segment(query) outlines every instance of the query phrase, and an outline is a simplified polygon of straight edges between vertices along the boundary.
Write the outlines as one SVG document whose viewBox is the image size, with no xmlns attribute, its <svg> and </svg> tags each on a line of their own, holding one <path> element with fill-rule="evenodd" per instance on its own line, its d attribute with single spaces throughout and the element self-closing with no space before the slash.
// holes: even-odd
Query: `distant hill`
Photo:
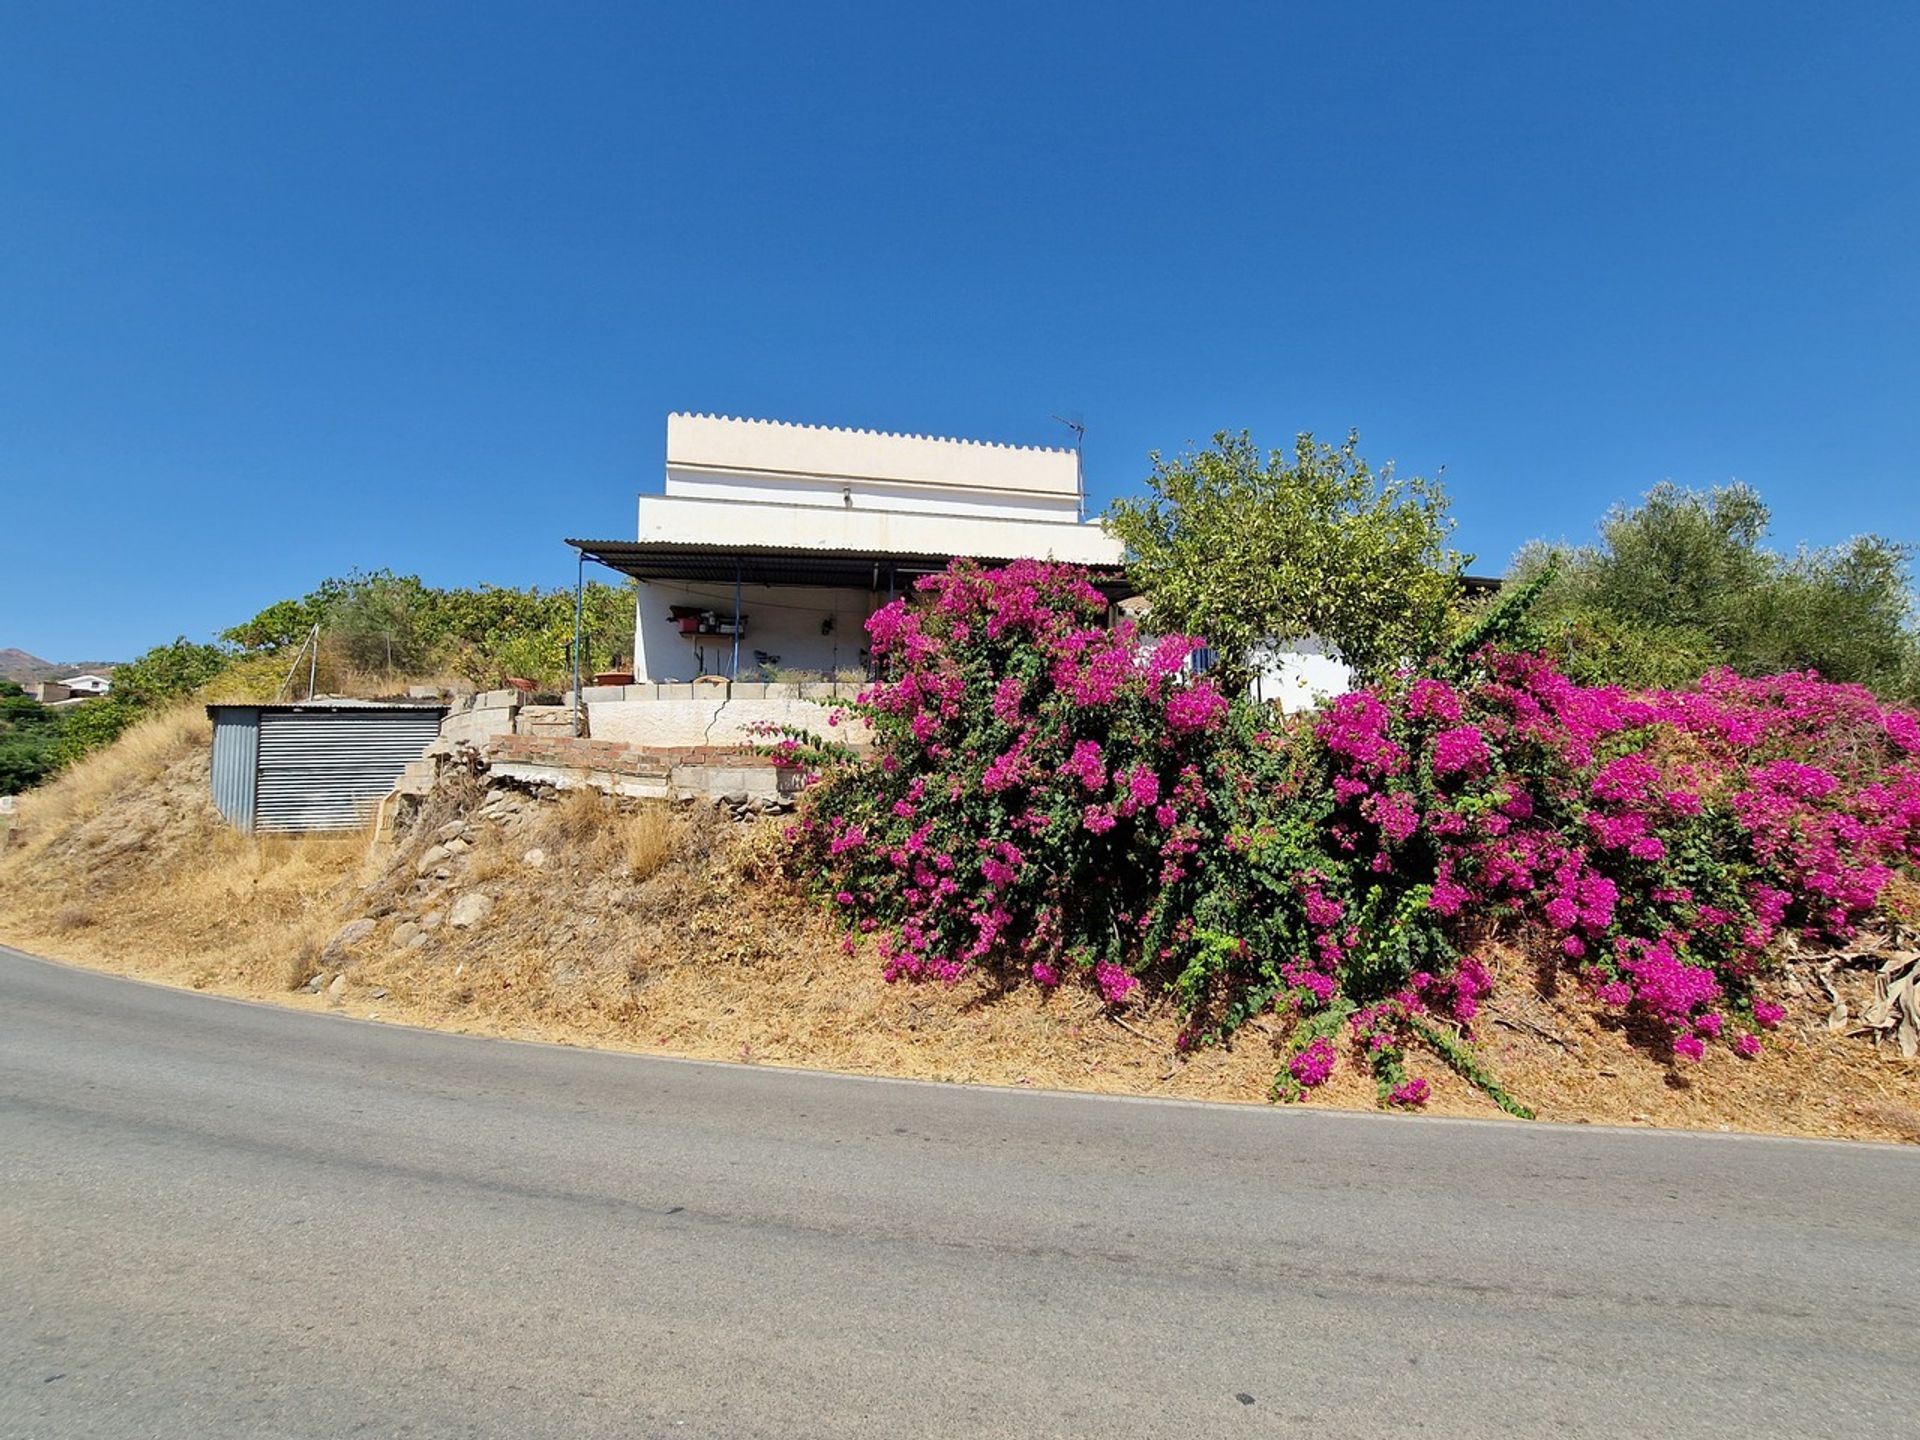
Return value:
<svg viewBox="0 0 1920 1440">
<path fill-rule="evenodd" d="M 9 679 L 23 684 L 43 680 L 55 680 L 85 673 L 110 675 L 115 663 L 95 660 L 67 662 L 50 662 L 17 648 L 0 649 L 0 679 Z"/>
</svg>

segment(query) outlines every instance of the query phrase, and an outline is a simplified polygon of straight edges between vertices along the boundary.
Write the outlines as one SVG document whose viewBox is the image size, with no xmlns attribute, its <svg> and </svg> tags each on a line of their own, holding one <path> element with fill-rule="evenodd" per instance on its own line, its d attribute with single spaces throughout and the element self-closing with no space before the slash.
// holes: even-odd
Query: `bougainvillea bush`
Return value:
<svg viewBox="0 0 1920 1440">
<path fill-rule="evenodd" d="M 1271 1011 L 1291 1021 L 1291 1048 L 1275 1083 L 1284 1098 L 1323 1083 L 1346 1054 L 1369 1066 L 1387 1103 L 1419 1105 L 1429 1087 L 1406 1069 L 1413 1050 L 1428 1050 L 1517 1111 L 1471 1050 L 1473 1020 L 1492 978 L 1480 955 L 1496 935 L 1521 941 L 1548 983 L 1570 985 L 1683 1063 L 1717 1042 L 1752 1057 L 1781 1013 L 1754 991 L 1783 933 L 1842 939 L 1869 920 L 1893 875 L 1920 862 L 1920 722 L 1859 689 L 1796 674 L 1749 681 L 1722 671 L 1684 689 L 1635 694 L 1575 685 L 1540 656 L 1481 647 L 1445 666 L 1341 697 L 1316 715 L 1284 720 L 1189 675 L 1193 638 L 1141 638 L 1074 569 L 1030 563 L 993 571 L 959 563 L 872 619 L 872 645 L 886 675 L 856 707 L 874 725 L 874 759 L 828 764 L 792 834 L 801 860 L 857 934 L 872 935 L 889 978 L 953 980 L 976 968 L 1004 983 L 1092 984 L 1112 1006 L 1164 989 L 1188 1016 L 1183 1045 L 1223 1041 L 1252 1016 Z M 786 743 L 796 764 L 821 760 Z"/>
<path fill-rule="evenodd" d="M 1169 895 L 1211 836 L 1194 819 L 1206 809 L 1204 771 L 1230 707 L 1210 682 L 1185 675 L 1197 642 L 1179 636 L 1143 643 L 1129 622 L 1108 626 L 1109 602 L 1078 570 L 1029 562 L 991 571 L 957 562 L 948 572 L 922 580 L 916 602 L 895 601 L 868 622 L 873 653 L 892 677 L 864 694 L 858 708 L 873 728 L 877 760 L 838 767 L 814 792 L 794 835 L 829 879 L 829 893 L 856 931 L 873 934 L 889 978 L 954 980 L 973 967 L 1020 974 L 1045 987 L 1084 978 L 1115 1004 L 1135 993 L 1142 936 L 1163 919 Z"/>
</svg>

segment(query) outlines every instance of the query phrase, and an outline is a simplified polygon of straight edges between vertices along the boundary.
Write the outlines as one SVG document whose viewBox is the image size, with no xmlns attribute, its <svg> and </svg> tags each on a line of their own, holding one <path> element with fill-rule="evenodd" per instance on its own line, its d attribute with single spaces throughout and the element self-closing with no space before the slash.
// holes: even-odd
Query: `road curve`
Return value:
<svg viewBox="0 0 1920 1440">
<path fill-rule="evenodd" d="M 253 1436 L 1592 1436 L 1877 1435 L 1911 1429 L 1919 1152 L 1894 1147 L 1365 1116 L 968 1089 L 660 1060 L 432 1034 L 199 996 L 0 953 L 0 1434 L 9 1437 Z"/>
</svg>

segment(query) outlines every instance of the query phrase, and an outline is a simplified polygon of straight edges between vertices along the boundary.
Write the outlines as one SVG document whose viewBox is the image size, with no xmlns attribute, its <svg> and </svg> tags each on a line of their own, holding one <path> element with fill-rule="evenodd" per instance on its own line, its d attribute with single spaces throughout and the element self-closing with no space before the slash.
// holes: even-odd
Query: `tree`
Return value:
<svg viewBox="0 0 1920 1440">
<path fill-rule="evenodd" d="M 230 652 L 218 645 L 194 643 L 182 636 L 167 645 L 156 646 L 129 663 L 116 668 L 113 675 L 113 700 L 138 709 L 186 696 L 221 674 L 231 662 Z"/>
<path fill-rule="evenodd" d="M 142 714 L 140 707 L 118 696 L 110 696 L 77 706 L 66 713 L 61 734 L 52 752 L 55 769 L 70 765 L 88 753 L 111 743 Z"/>
<path fill-rule="evenodd" d="M 57 767 L 56 751 L 63 731 L 63 713 L 41 705 L 14 682 L 0 680 L 0 795 L 17 794 L 40 782 Z"/>
<path fill-rule="evenodd" d="M 396 576 L 384 572 L 357 579 L 326 607 L 321 624 L 351 663 L 365 670 L 391 674 L 421 673 L 431 662 L 433 649 L 428 622 L 433 595 L 416 576 Z"/>
<path fill-rule="evenodd" d="M 1444 493 L 1434 480 L 1396 477 L 1391 464 L 1373 472 L 1359 455 L 1357 432 L 1334 448 L 1301 433 L 1290 456 L 1278 449 L 1263 457 L 1245 432 L 1216 434 L 1211 448 L 1166 461 L 1153 454 L 1148 498 L 1117 500 L 1103 519 L 1109 532 L 1126 543 L 1128 573 L 1151 602 L 1154 628 L 1203 635 L 1220 658 L 1224 681 L 1235 684 L 1250 677 L 1253 653 L 1262 641 L 1317 637 L 1362 674 L 1378 675 L 1408 660 L 1422 658 L 1442 642 L 1467 558 L 1446 546 L 1452 526 Z"/>
<path fill-rule="evenodd" d="M 1813 669 L 1831 680 L 1861 683 L 1890 698 L 1912 698 L 1920 689 L 1920 646 L 1912 625 L 1910 547 L 1872 534 L 1821 551 L 1802 548 L 1789 557 L 1765 547 L 1771 513 L 1757 491 L 1738 483 L 1698 492 L 1663 481 L 1632 508 L 1617 506 L 1601 521 L 1599 543 L 1559 555 L 1540 541 L 1523 548 L 1511 569 L 1515 578 L 1536 576 L 1554 558 L 1559 572 L 1542 595 L 1537 618 L 1571 675 L 1585 683 L 1675 687 L 1718 665 L 1748 676 Z"/>
</svg>

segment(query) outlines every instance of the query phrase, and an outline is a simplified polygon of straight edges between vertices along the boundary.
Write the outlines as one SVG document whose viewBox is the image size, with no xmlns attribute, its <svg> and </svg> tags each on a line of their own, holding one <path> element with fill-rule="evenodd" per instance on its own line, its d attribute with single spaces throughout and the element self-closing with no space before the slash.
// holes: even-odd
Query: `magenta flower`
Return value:
<svg viewBox="0 0 1920 1440">
<path fill-rule="evenodd" d="M 1424 1105 L 1430 1097 L 1429 1081 L 1416 1077 L 1403 1081 L 1392 1088 L 1388 1096 L 1388 1103 L 1393 1106 L 1408 1108 L 1416 1108 Z"/>
<path fill-rule="evenodd" d="M 1435 775 L 1480 775 L 1487 771 L 1489 759 L 1485 737 L 1476 726 L 1464 725 L 1440 733 L 1435 738 L 1432 750 L 1432 764 Z"/>
<path fill-rule="evenodd" d="M 1335 1066 L 1336 1054 L 1332 1043 L 1327 1037 L 1319 1037 L 1289 1061 L 1289 1072 L 1297 1083 L 1304 1088 L 1317 1087 L 1329 1078 Z"/>
</svg>

